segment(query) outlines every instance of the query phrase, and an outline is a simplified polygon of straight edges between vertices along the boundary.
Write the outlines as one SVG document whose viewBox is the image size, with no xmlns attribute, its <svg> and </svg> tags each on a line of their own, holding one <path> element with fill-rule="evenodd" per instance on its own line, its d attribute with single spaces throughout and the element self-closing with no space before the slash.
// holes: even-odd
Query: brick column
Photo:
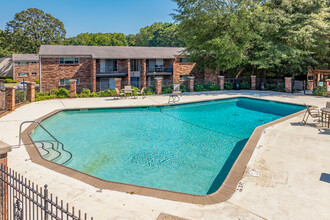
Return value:
<svg viewBox="0 0 330 220">
<path fill-rule="evenodd" d="M 131 60 L 129 59 L 128 58 L 127 65 L 128 65 L 127 69 L 128 77 L 127 75 L 128 79 L 127 78 L 128 85 L 131 85 L 131 65 L 130 64 Z"/>
<path fill-rule="evenodd" d="M 146 63 L 146 59 L 142 59 L 141 61 L 140 59 L 140 74 L 141 88 L 144 87 L 148 86 L 147 85 L 147 78 L 146 74 L 147 70 Z"/>
<path fill-rule="evenodd" d="M 121 83 L 121 78 L 115 78 L 115 87 L 120 90 L 122 88 Z"/>
<path fill-rule="evenodd" d="M 33 82 L 29 82 L 28 84 L 27 82 L 27 100 L 30 102 L 35 102 L 35 84 L 37 83 Z"/>
<path fill-rule="evenodd" d="M 91 81 L 92 83 L 91 88 L 92 92 L 96 92 L 96 59 L 92 59 L 92 74 L 91 78 L 92 77 Z"/>
<path fill-rule="evenodd" d="M 13 86 L 9 87 L 6 88 L 7 98 L 7 109 L 10 111 L 14 111 L 15 109 L 15 87 Z"/>
<path fill-rule="evenodd" d="M 251 90 L 256 90 L 256 77 L 257 76 L 253 75 L 251 77 Z"/>
<path fill-rule="evenodd" d="M 155 90 L 156 94 L 161 94 L 162 92 L 162 77 L 156 77 L 154 78 L 155 80 Z"/>
<path fill-rule="evenodd" d="M 2 181 L 0 181 L 0 219 L 2 220 L 4 220 L 8 219 L 8 195 L 8 187 L 6 183 Z M 11 147 L 8 145 L 0 141 L 0 166 L 3 171 L 8 171 L 7 168 L 7 153 L 11 151 Z M 1 174 L 3 175 L 2 178 L 7 179 L 7 178 L 6 174 Z"/>
<path fill-rule="evenodd" d="M 330 79 L 327 79 L 326 81 L 327 95 L 329 98 L 330 96 Z"/>
<path fill-rule="evenodd" d="M 195 77 L 193 76 L 189 76 L 188 79 L 188 88 L 189 92 L 194 92 L 194 79 Z"/>
<path fill-rule="evenodd" d="M 216 77 L 218 77 L 218 84 L 220 88 L 220 90 L 224 90 L 224 84 L 225 76 L 220 76 L 222 75 Z"/>
<path fill-rule="evenodd" d="M 75 98 L 76 96 L 76 79 L 71 79 L 69 80 L 70 86 L 70 98 Z"/>
<path fill-rule="evenodd" d="M 285 77 L 285 92 L 290 93 L 292 92 L 292 77 Z"/>
</svg>

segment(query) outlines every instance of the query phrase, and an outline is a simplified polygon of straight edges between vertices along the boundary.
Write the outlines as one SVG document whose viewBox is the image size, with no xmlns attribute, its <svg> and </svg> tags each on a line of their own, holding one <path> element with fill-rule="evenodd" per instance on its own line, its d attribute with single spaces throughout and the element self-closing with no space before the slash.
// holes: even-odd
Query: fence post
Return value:
<svg viewBox="0 0 330 220">
<path fill-rule="evenodd" d="M 7 107 L 8 111 L 14 111 L 15 109 L 15 87 L 13 86 L 8 87 L 6 88 L 7 98 Z"/>
<path fill-rule="evenodd" d="M 70 86 L 70 98 L 75 98 L 76 94 L 76 81 L 77 83 L 76 79 L 71 79 L 69 80 Z"/>
<path fill-rule="evenodd" d="M 29 102 L 34 102 L 35 100 L 35 84 L 37 83 L 33 82 L 28 82 L 27 85 L 27 98 Z"/>
<path fill-rule="evenodd" d="M 290 93 L 292 93 L 293 89 L 292 91 L 292 77 L 285 77 L 285 92 Z"/>
<path fill-rule="evenodd" d="M 188 86 L 189 92 L 194 92 L 194 78 L 196 77 L 192 76 L 188 76 Z"/>
<path fill-rule="evenodd" d="M 220 89 L 220 90 L 224 90 L 224 82 L 225 76 L 222 76 L 221 75 L 217 76 L 218 78 L 218 82 Z"/>
<path fill-rule="evenodd" d="M 8 204 L 8 190 L 7 183 L 4 183 L 6 182 L 0 180 L 0 219 L 3 220 L 8 219 L 8 208 L 10 204 Z M 5 173 L 7 170 L 7 153 L 11 151 L 11 147 L 8 145 L 0 141 L 0 160 L 1 178 L 3 178 L 5 180 L 7 179 L 7 175 Z"/>
<path fill-rule="evenodd" d="M 48 187 L 47 183 L 44 187 L 44 219 L 47 220 L 48 218 L 48 211 L 47 213 L 48 209 L 48 200 L 47 202 L 48 198 Z"/>
<path fill-rule="evenodd" d="M 327 79 L 326 81 L 327 95 L 329 98 L 330 96 L 330 79 Z"/>
<path fill-rule="evenodd" d="M 121 85 L 121 78 L 115 78 L 115 88 L 119 89 L 120 90 L 122 86 Z"/>
<path fill-rule="evenodd" d="M 257 76 L 253 75 L 251 77 L 251 90 L 256 90 L 256 77 Z"/>
<path fill-rule="evenodd" d="M 162 92 L 162 77 L 156 77 L 154 78 L 155 80 L 155 90 L 156 94 L 161 94 Z"/>
</svg>

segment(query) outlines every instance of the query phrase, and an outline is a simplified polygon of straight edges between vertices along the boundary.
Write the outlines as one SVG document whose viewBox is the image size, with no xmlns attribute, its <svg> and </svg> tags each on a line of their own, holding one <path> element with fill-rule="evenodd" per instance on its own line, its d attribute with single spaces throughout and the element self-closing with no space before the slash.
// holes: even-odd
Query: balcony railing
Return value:
<svg viewBox="0 0 330 220">
<path fill-rule="evenodd" d="M 148 67 L 148 72 L 173 72 L 173 68 L 171 67 Z"/>
</svg>

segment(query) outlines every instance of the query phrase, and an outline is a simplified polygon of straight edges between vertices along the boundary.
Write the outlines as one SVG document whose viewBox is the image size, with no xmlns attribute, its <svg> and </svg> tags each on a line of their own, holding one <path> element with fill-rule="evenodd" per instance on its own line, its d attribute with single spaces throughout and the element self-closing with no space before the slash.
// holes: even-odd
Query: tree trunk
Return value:
<svg viewBox="0 0 330 220">
<path fill-rule="evenodd" d="M 265 82 L 266 78 L 266 69 L 264 69 L 263 72 L 263 82 Z"/>
<path fill-rule="evenodd" d="M 237 79 L 243 71 L 245 69 L 241 69 L 238 73 L 235 78 Z"/>
</svg>

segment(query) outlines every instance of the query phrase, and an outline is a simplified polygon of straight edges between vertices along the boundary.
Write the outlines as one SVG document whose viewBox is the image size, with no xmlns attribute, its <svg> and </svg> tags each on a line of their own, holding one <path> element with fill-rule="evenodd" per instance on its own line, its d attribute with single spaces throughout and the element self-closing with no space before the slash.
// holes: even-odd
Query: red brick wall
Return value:
<svg viewBox="0 0 330 220">
<path fill-rule="evenodd" d="M 128 73 L 128 76 L 122 77 L 121 77 L 122 79 L 122 83 L 121 81 L 122 86 L 126 86 L 126 85 L 130 84 L 130 63 L 128 59 L 118 59 L 117 62 L 117 72 L 120 73 Z"/>
<path fill-rule="evenodd" d="M 178 62 L 181 60 L 178 58 L 176 58 L 173 64 L 173 83 L 180 83 L 180 75 L 190 75 L 196 64 L 197 63 L 182 63 Z"/>
<path fill-rule="evenodd" d="M 79 57 L 79 64 L 59 64 L 59 58 L 49 58 L 43 57 L 41 60 L 41 84 L 43 92 L 48 91 L 55 88 L 60 88 L 59 81 L 61 79 L 80 79 L 80 83 L 77 87 L 77 92 L 81 92 L 83 88 L 87 88 L 92 90 L 92 83 L 91 79 L 92 75 L 92 57 Z M 66 90 L 70 88 L 69 86 L 65 86 Z"/>
<path fill-rule="evenodd" d="M 36 64 L 20 65 L 14 65 L 14 70 L 13 79 L 18 81 L 19 82 L 23 81 L 23 77 L 18 77 L 18 73 L 29 73 L 29 77 L 24 77 L 25 82 L 26 81 L 33 82 L 37 79 L 39 79 L 39 63 L 34 63 Z M 32 75 L 32 73 L 37 73 L 36 75 Z"/>
</svg>

